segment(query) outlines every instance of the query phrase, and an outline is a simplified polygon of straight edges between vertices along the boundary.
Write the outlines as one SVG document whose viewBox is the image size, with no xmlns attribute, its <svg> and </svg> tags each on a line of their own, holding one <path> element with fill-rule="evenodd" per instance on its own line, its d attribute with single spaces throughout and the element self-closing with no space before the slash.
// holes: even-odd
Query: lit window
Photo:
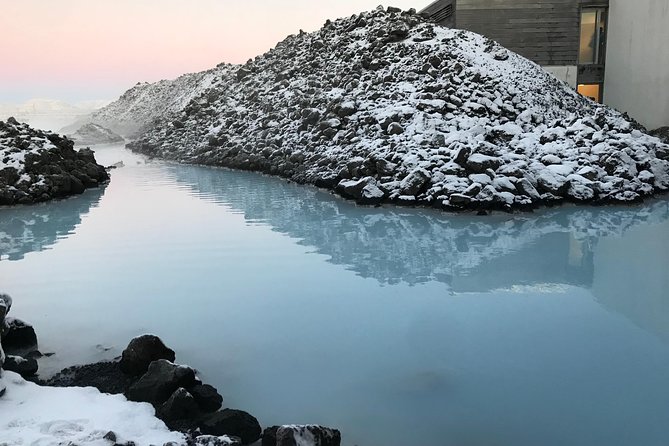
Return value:
<svg viewBox="0 0 669 446">
<path fill-rule="evenodd" d="M 604 64 L 606 34 L 606 8 L 589 8 L 582 10 L 581 14 L 580 37 L 579 64 Z"/>
<path fill-rule="evenodd" d="M 601 103 L 602 95 L 601 96 L 602 90 L 602 86 L 599 84 L 579 84 L 577 89 L 580 94 L 584 96 L 588 97 L 596 102 Z"/>
</svg>

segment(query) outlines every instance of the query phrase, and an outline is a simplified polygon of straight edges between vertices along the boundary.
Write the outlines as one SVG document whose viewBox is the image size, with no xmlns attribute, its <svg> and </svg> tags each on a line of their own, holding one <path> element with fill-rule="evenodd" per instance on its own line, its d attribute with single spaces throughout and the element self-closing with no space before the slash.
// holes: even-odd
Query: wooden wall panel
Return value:
<svg viewBox="0 0 669 446">
<path fill-rule="evenodd" d="M 456 27 L 477 32 L 497 41 L 504 46 L 543 65 L 576 65 L 578 56 L 580 11 L 579 0 L 457 0 Z"/>
</svg>

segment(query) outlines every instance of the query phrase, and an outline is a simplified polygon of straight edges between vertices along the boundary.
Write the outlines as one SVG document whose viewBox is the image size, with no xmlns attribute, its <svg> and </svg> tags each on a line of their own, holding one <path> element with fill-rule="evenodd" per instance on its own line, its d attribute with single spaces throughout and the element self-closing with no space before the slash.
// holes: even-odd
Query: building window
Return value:
<svg viewBox="0 0 669 446">
<path fill-rule="evenodd" d="M 596 102 L 601 103 L 602 101 L 602 84 L 579 84 L 577 89 L 580 94 L 584 96 L 588 97 Z"/>
<path fill-rule="evenodd" d="M 580 37 L 579 64 L 585 65 L 590 64 L 604 64 L 606 36 L 606 8 L 584 8 L 581 12 Z"/>
</svg>

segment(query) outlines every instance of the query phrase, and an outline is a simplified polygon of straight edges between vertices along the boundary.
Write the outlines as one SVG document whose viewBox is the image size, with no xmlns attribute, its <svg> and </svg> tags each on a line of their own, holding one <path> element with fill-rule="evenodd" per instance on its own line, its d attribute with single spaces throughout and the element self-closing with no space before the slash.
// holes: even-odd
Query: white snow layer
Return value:
<svg viewBox="0 0 669 446">
<path fill-rule="evenodd" d="M 150 404 L 130 402 L 123 396 L 103 394 L 93 388 L 66 388 L 42 387 L 30 382 L 26 381 L 17 374 L 5 371 L 0 379 L 0 387 L 5 386 L 7 391 L 0 399 L 0 445 L 5 446 L 31 445 L 36 446 L 66 445 L 75 444 L 79 446 L 109 446 L 110 442 L 102 437 L 110 431 L 114 432 L 119 443 L 133 441 L 137 446 L 160 445 L 170 442 L 184 444 L 185 440 L 182 434 L 169 431 L 163 422 L 156 418 L 154 410 Z"/>
</svg>

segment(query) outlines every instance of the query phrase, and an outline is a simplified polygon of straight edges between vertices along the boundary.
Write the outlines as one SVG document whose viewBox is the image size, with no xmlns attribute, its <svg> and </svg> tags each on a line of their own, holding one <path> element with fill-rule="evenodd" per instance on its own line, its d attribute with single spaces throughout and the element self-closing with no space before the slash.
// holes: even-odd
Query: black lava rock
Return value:
<svg viewBox="0 0 669 446">
<path fill-rule="evenodd" d="M 185 388 L 179 388 L 169 397 L 170 398 L 157 409 L 157 416 L 162 420 L 169 424 L 169 422 L 194 418 L 200 414 L 199 407 L 192 395 Z"/>
<path fill-rule="evenodd" d="M 189 389 L 189 391 L 203 412 L 214 412 L 222 407 L 223 398 L 213 386 L 206 384 L 197 384 Z"/>
<path fill-rule="evenodd" d="M 127 389 L 138 379 L 121 372 L 118 362 L 102 362 L 81 366 L 70 367 L 63 370 L 48 380 L 40 382 L 41 385 L 56 387 L 94 387 L 103 393 L 116 394 L 126 393 Z"/>
<path fill-rule="evenodd" d="M 34 376 L 38 370 L 38 362 L 34 359 L 28 359 L 18 356 L 7 356 L 4 364 L 2 368 L 5 370 L 17 373 L 25 378 Z"/>
<path fill-rule="evenodd" d="M 186 366 L 176 365 L 166 360 L 162 359 L 151 363 L 146 373 L 127 390 L 126 396 L 129 400 L 141 402 L 148 402 L 155 405 L 164 403 L 179 387 L 189 388 L 195 384 L 195 374 L 194 370 Z"/>
<path fill-rule="evenodd" d="M 34 328 L 29 324 L 19 319 L 11 318 L 6 318 L 4 326 L 2 329 L 2 344 L 5 350 L 9 352 L 30 349 L 36 349 L 38 343 Z"/>
<path fill-rule="evenodd" d="M 262 434 L 262 446 L 276 446 L 277 439 L 276 437 L 278 429 L 282 426 L 272 426 L 265 429 Z"/>
<path fill-rule="evenodd" d="M 159 337 L 152 335 L 143 335 L 133 339 L 122 353 L 122 357 L 120 363 L 121 370 L 125 373 L 136 376 L 141 375 L 147 371 L 150 363 L 157 360 L 162 359 L 172 362 L 175 362 L 175 352 L 166 346 Z"/>
<path fill-rule="evenodd" d="M 250 444 L 260 439 L 261 433 L 261 427 L 256 418 L 246 412 L 232 409 L 226 409 L 204 416 L 201 421 L 200 426 L 202 432 L 206 434 L 219 436 L 224 435 L 229 435 L 241 438 L 243 444 Z"/>
</svg>

